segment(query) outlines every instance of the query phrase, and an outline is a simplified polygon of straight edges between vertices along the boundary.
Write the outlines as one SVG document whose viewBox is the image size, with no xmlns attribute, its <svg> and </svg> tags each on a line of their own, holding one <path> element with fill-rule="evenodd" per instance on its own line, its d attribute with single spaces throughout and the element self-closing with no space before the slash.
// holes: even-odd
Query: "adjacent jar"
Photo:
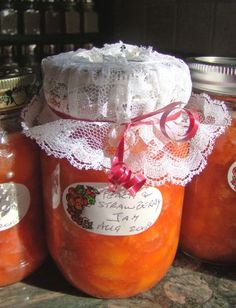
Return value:
<svg viewBox="0 0 236 308">
<path fill-rule="evenodd" d="M 21 119 L 20 115 L 23 106 L 29 102 L 29 90 L 34 81 L 34 75 L 30 73 L 20 72 L 16 70 L 13 72 L 0 71 L 0 198 L 0 287 L 8 285 L 17 282 L 21 280 L 36 270 L 43 261 L 46 255 L 45 241 L 43 225 L 39 157 L 38 147 L 35 142 L 31 140 L 21 133 Z"/>
<path fill-rule="evenodd" d="M 214 57 L 200 57 L 189 59 L 188 63 L 190 68 L 193 84 L 193 90 L 196 92 L 205 92 L 215 98 L 225 101 L 232 118 L 231 126 L 227 128 L 224 134 L 217 138 L 212 154 L 209 157 L 207 166 L 203 172 L 192 180 L 193 181 L 186 186 L 184 202 L 184 207 L 181 231 L 180 247 L 186 253 L 203 261 L 224 264 L 232 264 L 236 262 L 236 159 L 236 58 Z"/>
</svg>

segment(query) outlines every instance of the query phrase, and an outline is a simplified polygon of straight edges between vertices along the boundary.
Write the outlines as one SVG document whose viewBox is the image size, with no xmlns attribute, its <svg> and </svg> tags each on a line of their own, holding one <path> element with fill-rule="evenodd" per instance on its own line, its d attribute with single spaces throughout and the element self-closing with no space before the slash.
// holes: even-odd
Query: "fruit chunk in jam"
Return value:
<svg viewBox="0 0 236 308">
<path fill-rule="evenodd" d="M 236 192 L 230 186 L 227 176 L 229 168 L 236 160 L 236 119 L 234 119 L 231 126 L 226 131 L 226 132 L 217 139 L 212 153 L 209 157 L 207 166 L 201 174 L 195 178 L 186 186 L 184 202 L 184 206 L 180 241 L 180 245 L 183 251 L 192 256 L 209 262 L 220 263 L 236 263 Z"/>
</svg>

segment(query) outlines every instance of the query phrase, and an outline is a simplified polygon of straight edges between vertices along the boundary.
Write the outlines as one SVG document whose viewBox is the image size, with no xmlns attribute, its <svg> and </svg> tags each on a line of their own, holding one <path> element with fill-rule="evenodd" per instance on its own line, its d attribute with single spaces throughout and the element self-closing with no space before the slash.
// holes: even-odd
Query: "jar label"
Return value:
<svg viewBox="0 0 236 308">
<path fill-rule="evenodd" d="M 80 227 L 88 231 L 100 234 L 121 236 L 126 235 L 132 235 L 140 233 L 146 230 L 153 225 L 160 215 L 163 201 L 161 192 L 156 187 L 144 187 L 136 193 L 135 197 L 131 196 L 127 191 L 122 189 L 118 192 L 110 192 L 108 189 L 107 183 L 74 183 L 67 187 L 63 194 L 63 206 L 68 217 L 76 224 Z"/>
<path fill-rule="evenodd" d="M 60 164 L 57 164 L 57 165 L 54 170 L 51 177 L 52 183 L 52 205 L 53 209 L 57 208 L 59 206 L 61 199 L 60 179 Z"/>
<path fill-rule="evenodd" d="M 229 185 L 232 189 L 233 190 L 236 192 L 236 162 L 234 162 L 230 167 L 228 171 L 227 177 Z"/>
<path fill-rule="evenodd" d="M 26 214 L 29 208 L 30 204 L 30 193 L 28 188 L 24 185 L 18 183 L 10 182 L 8 183 L 0 183 L 0 231 L 8 229 L 14 226 L 19 223 Z"/>
</svg>

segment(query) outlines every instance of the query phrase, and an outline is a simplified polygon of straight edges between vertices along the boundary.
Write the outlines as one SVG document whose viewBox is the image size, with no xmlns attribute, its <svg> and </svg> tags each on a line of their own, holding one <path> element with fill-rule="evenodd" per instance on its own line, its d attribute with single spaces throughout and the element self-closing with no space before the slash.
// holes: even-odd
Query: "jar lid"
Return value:
<svg viewBox="0 0 236 308">
<path fill-rule="evenodd" d="M 28 103 L 30 99 L 31 87 L 35 80 L 35 75 L 31 69 L 24 69 L 4 67 L 0 69 L 0 111 L 6 111 L 14 109 L 17 109 L 22 107 Z"/>
<path fill-rule="evenodd" d="M 112 44 L 106 44 L 101 48 L 94 47 L 90 50 L 80 49 L 48 57 L 42 60 L 43 82 L 44 95 L 47 103 L 51 109 L 67 117 L 77 118 L 95 121 L 113 121 L 119 123 L 129 122 L 133 118 L 156 110 L 176 101 L 180 101 L 187 105 L 192 89 L 192 84 L 189 69 L 185 62 L 172 56 L 159 53 L 150 47 L 141 47 L 119 42 Z"/>
<path fill-rule="evenodd" d="M 186 62 L 189 66 L 192 79 L 193 87 L 195 89 L 203 91 L 208 93 L 222 95 L 236 96 L 236 58 L 230 57 L 219 57 L 207 56 L 205 57 L 196 57 L 188 58 Z"/>
</svg>

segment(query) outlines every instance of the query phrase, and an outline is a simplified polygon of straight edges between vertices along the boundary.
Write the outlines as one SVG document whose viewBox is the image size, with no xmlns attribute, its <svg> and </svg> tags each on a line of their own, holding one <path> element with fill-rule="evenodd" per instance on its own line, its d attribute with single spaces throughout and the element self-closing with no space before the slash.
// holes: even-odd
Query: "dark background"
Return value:
<svg viewBox="0 0 236 308">
<path fill-rule="evenodd" d="M 50 54 L 45 53 L 45 45 L 50 49 L 51 54 L 53 54 L 65 51 L 65 45 L 72 44 L 74 49 L 95 46 L 99 47 L 106 43 L 112 43 L 120 40 L 126 43 L 147 46 L 153 46 L 157 51 L 171 54 L 182 57 L 202 55 L 223 56 L 229 56 L 236 57 L 236 0 L 94 0 L 99 19 L 99 33 L 84 33 L 83 26 L 83 13 L 81 10 L 81 28 L 79 33 L 71 34 L 52 34 L 48 35 L 42 31 L 40 35 L 25 35 L 21 30 L 23 24 L 19 20 L 19 30 L 17 35 L 6 35 L 0 34 L 0 62 L 4 63 L 8 61 L 10 56 L 10 62 L 26 63 L 38 66 L 42 58 Z M 29 44 L 36 44 L 35 55 L 28 57 L 22 53 L 22 47 L 31 45 Z"/>
<path fill-rule="evenodd" d="M 135 0 L 115 0 L 113 5 L 113 30 L 114 40 L 123 40 L 124 42 L 145 45 L 149 45 L 153 46 L 160 51 L 184 55 L 205 55 L 228 56 L 236 56 L 236 0 Z"/>
</svg>

